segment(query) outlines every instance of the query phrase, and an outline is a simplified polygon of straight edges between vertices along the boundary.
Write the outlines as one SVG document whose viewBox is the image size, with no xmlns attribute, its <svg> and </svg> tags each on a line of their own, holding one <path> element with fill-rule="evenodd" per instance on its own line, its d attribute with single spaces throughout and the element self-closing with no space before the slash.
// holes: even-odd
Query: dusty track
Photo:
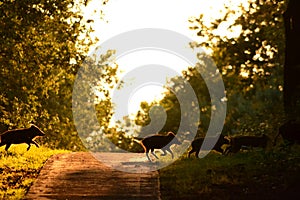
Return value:
<svg viewBox="0 0 300 200">
<path fill-rule="evenodd" d="M 147 173 L 130 173 L 118 171 L 103 164 L 94 158 L 90 153 L 82 152 L 77 152 L 75 153 L 63 154 L 53 156 L 48 160 L 38 176 L 38 178 L 32 186 L 26 196 L 26 199 L 107 199 L 111 200 L 118 199 L 139 199 L 148 200 L 160 199 L 159 184 L 158 174 L 156 171 Z M 122 156 L 130 157 L 130 154 L 110 153 L 103 153 L 103 156 L 109 160 L 115 161 Z M 135 164 L 133 167 L 140 167 Z"/>
</svg>

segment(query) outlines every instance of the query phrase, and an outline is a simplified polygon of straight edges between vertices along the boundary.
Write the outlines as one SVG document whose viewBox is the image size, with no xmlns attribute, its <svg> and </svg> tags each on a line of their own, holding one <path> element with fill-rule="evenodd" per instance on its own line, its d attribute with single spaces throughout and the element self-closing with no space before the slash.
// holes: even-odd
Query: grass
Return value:
<svg viewBox="0 0 300 200">
<path fill-rule="evenodd" d="M 20 145 L 12 145 L 7 153 L 2 146 L 0 149 L 0 199 L 23 199 L 26 193 L 37 177 L 41 168 L 48 158 L 52 155 L 60 153 L 65 153 L 69 151 L 63 150 L 52 150 L 48 148 L 44 147 L 36 148 L 33 144 L 31 148 L 28 152 L 26 143 Z"/>
<path fill-rule="evenodd" d="M 293 199 L 300 189 L 300 145 L 295 145 L 290 149 L 277 149 L 269 152 L 259 151 L 250 151 L 242 152 L 227 156 L 223 156 L 214 152 L 209 153 L 206 157 L 199 159 L 193 157 L 189 158 L 185 155 L 170 165 L 160 170 L 160 179 L 161 195 L 163 200 L 172 199 L 220 199 L 224 200 L 231 199 Z M 32 146 L 30 150 L 26 151 L 27 145 L 13 145 L 7 153 L 2 146 L 0 149 L 0 199 L 23 199 L 29 188 L 37 177 L 41 168 L 50 156 L 55 154 L 69 152 L 64 150 L 53 150 L 43 147 L 37 148 Z"/>
<path fill-rule="evenodd" d="M 162 199 L 220 199 L 224 200 L 229 199 L 288 199 L 297 194 L 300 189 L 300 146 L 295 145 L 292 149 L 286 150 L 275 150 L 271 152 L 255 151 L 241 152 L 233 155 L 225 156 L 212 152 L 202 159 L 182 157 L 171 165 L 160 170 L 160 179 Z"/>
</svg>

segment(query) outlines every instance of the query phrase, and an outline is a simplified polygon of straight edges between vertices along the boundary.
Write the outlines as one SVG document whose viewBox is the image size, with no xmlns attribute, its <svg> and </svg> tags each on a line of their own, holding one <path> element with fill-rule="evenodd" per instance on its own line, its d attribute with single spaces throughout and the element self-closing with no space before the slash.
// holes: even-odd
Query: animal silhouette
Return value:
<svg viewBox="0 0 300 200">
<path fill-rule="evenodd" d="M 4 145 L 6 145 L 5 149 L 7 152 L 11 144 L 19 144 L 24 143 L 28 144 L 27 152 L 30 148 L 32 143 L 33 144 L 37 146 L 38 147 L 39 147 L 38 143 L 33 140 L 36 137 L 45 135 L 45 133 L 39 129 L 36 125 L 32 124 L 31 125 L 29 128 L 18 129 L 10 130 L 6 131 L 0 135 L 0 147 Z"/>
</svg>

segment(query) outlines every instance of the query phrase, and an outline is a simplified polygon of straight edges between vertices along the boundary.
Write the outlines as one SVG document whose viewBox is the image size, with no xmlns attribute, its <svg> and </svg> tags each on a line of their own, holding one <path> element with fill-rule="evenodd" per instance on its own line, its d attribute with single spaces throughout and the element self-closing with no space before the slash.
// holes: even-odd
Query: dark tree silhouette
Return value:
<svg viewBox="0 0 300 200">
<path fill-rule="evenodd" d="M 300 0 L 290 0 L 286 11 L 284 14 L 285 29 L 286 37 L 286 52 L 284 72 L 284 100 L 285 110 L 288 118 L 298 118 L 300 115 L 300 76 L 299 78 L 300 72 L 300 55 L 299 51 L 300 43 L 300 11 L 299 13 L 300 5 Z"/>
</svg>

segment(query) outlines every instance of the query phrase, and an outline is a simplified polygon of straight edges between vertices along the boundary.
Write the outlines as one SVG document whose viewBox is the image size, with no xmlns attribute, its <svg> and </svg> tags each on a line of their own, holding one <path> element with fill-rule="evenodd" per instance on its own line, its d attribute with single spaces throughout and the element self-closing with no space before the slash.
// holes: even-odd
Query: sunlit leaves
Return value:
<svg viewBox="0 0 300 200">
<path fill-rule="evenodd" d="M 248 5 L 241 5 L 239 10 L 234 10 L 229 7 L 226 8 L 227 12 L 219 19 L 208 22 L 203 14 L 190 18 L 191 28 L 199 37 L 196 41 L 190 44 L 192 48 L 201 47 L 205 48 L 211 55 L 219 70 L 223 77 L 226 90 L 226 96 L 223 100 L 228 103 L 228 109 L 226 123 L 224 129 L 225 134 L 233 134 L 245 132 L 250 130 L 251 134 L 261 134 L 262 132 L 272 134 L 282 119 L 283 108 L 282 95 L 284 50 L 284 36 L 283 19 L 282 15 L 286 6 L 285 1 L 281 0 L 274 1 L 269 0 L 267 1 L 249 1 Z M 210 103 L 210 97 L 207 91 L 205 84 L 195 69 L 191 68 L 183 73 L 197 94 L 200 106 L 201 114 L 201 123 L 199 127 L 199 133 L 203 134 L 208 126 L 212 107 Z M 179 116 L 180 105 L 176 101 L 175 95 L 171 93 L 166 93 L 165 97 L 160 103 L 168 108 L 168 120 L 164 130 L 176 130 L 177 120 Z M 147 124 L 147 112 L 149 108 L 144 106 L 143 112 L 140 112 L 137 117 L 137 121 L 142 124 Z M 263 129 L 258 125 L 262 123 L 268 124 L 268 129 Z M 199 64 L 202 64 L 203 56 L 198 54 Z M 177 83 L 176 78 L 171 80 L 175 88 Z"/>
<path fill-rule="evenodd" d="M 271 71 L 271 67 L 279 66 L 283 63 L 284 41 L 284 34 L 282 14 L 285 8 L 285 1 L 264 1 L 263 3 L 259 1 L 250 1 L 248 7 L 242 6 L 240 8 L 242 14 L 228 27 L 228 31 L 234 27 L 241 27 L 240 34 L 235 37 L 231 37 L 230 34 L 225 35 L 221 32 L 218 31 L 222 25 L 222 23 L 228 22 L 236 12 L 228 7 L 228 13 L 221 19 L 217 19 L 208 25 L 202 20 L 203 14 L 198 18 L 191 19 L 192 29 L 196 29 L 199 37 L 199 41 L 198 46 L 207 47 L 213 51 L 212 55 L 216 63 L 222 70 L 230 64 L 237 76 L 241 71 L 241 64 L 244 64 L 249 69 L 245 70 L 250 73 L 248 77 L 251 79 L 258 74 L 251 70 L 254 66 L 260 69 L 264 68 L 264 74 L 258 73 L 263 77 Z M 247 84 L 253 81 L 249 80 Z"/>
<path fill-rule="evenodd" d="M 227 92 L 228 104 L 228 114 L 226 127 L 230 126 L 230 133 L 234 133 L 238 130 L 252 130 L 256 135 L 262 130 L 257 126 L 263 121 L 271 127 L 276 128 L 282 114 L 282 92 L 283 76 L 284 50 L 284 34 L 283 17 L 282 15 L 286 8 L 286 1 L 281 0 L 253 1 L 250 0 L 248 5 L 240 6 L 240 13 L 228 28 L 229 30 L 238 27 L 240 34 L 234 37 L 218 32 L 223 23 L 230 21 L 230 17 L 237 13 L 228 7 L 227 13 L 222 19 L 217 19 L 209 24 L 203 21 L 203 15 L 191 20 L 191 29 L 197 31 L 200 40 L 190 45 L 193 47 L 201 46 L 210 49 L 211 54 L 215 62 L 222 74 Z"/>
<path fill-rule="evenodd" d="M 11 1 L 5 0 L 0 6 L 0 20 L 1 34 L 0 47 L 1 51 L 0 58 L 0 78 L 1 82 L 0 87 L 0 107 L 1 117 L 0 121 L 1 131 L 8 128 L 23 127 L 28 126 L 29 123 L 35 123 L 48 133 L 43 142 L 56 147 L 72 148 L 81 144 L 74 136 L 75 130 L 72 122 L 71 103 L 72 86 L 77 72 L 90 44 L 94 42 L 89 36 L 90 30 L 85 28 L 78 7 L 81 1 L 65 0 L 67 1 L 51 0 L 46 1 L 40 0 L 33 0 Z M 78 39 L 83 35 L 85 36 L 84 41 Z"/>
</svg>

